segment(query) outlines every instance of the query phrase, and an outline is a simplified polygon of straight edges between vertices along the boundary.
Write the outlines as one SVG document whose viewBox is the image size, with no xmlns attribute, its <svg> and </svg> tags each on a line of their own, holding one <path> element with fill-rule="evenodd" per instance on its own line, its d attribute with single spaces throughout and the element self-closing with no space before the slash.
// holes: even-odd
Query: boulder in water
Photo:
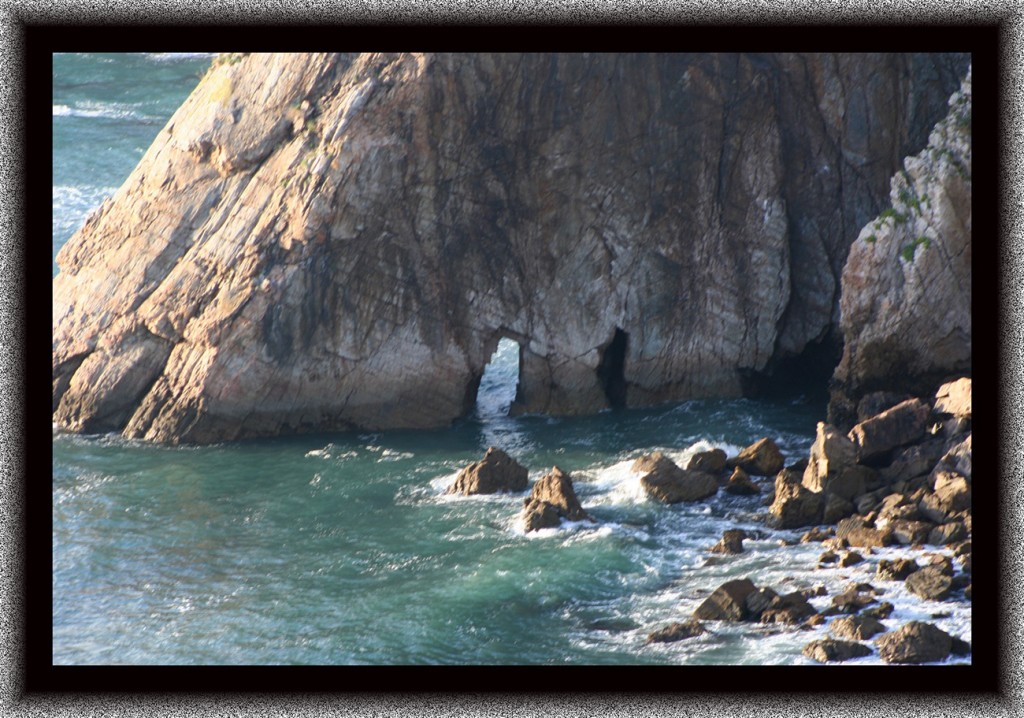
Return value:
<svg viewBox="0 0 1024 718">
<path fill-rule="evenodd" d="M 530 532 L 542 528 L 550 528 L 558 526 L 563 518 L 572 521 L 593 520 L 591 516 L 584 511 L 575 493 L 571 477 L 556 466 L 535 483 L 530 496 L 525 500 L 523 514 L 526 531 Z"/>
<path fill-rule="evenodd" d="M 465 495 L 482 494 L 490 494 L 502 492 L 517 492 L 525 490 L 528 484 L 528 470 L 500 449 L 490 446 L 482 459 L 462 469 L 453 483 L 444 493 Z"/>
</svg>

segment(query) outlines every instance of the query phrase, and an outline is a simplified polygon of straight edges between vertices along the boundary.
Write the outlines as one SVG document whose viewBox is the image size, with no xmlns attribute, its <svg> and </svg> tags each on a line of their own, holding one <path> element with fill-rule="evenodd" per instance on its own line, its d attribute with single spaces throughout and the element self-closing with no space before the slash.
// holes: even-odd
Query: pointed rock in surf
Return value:
<svg viewBox="0 0 1024 718">
<path fill-rule="evenodd" d="M 456 479 L 445 493 L 466 495 L 524 491 L 527 487 L 528 470 L 500 449 L 491 446 L 487 450 L 483 459 L 467 466 L 460 471 Z"/>
<path fill-rule="evenodd" d="M 729 459 L 726 464 L 732 468 L 741 467 L 748 475 L 765 476 L 773 476 L 784 468 L 784 459 L 776 443 L 769 438 L 765 437 L 745 448 L 735 457 Z"/>
<path fill-rule="evenodd" d="M 526 532 L 530 532 L 543 528 L 553 528 L 559 526 L 562 519 L 573 521 L 594 520 L 583 508 L 576 495 L 570 476 L 556 466 L 551 471 L 540 478 L 534 485 L 530 496 L 524 501 L 523 518 Z"/>
<path fill-rule="evenodd" d="M 632 467 L 633 472 L 644 472 L 640 482 L 648 496 L 663 503 L 693 502 L 709 498 L 717 493 L 719 487 L 717 478 L 713 475 L 700 471 L 690 471 L 682 469 L 659 451 L 636 459 Z"/>
</svg>

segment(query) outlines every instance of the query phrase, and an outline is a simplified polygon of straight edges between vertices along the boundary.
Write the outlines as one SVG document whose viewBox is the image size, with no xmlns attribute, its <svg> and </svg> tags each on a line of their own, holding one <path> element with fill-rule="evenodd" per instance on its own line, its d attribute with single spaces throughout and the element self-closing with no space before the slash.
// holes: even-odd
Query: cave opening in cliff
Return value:
<svg viewBox="0 0 1024 718">
<path fill-rule="evenodd" d="M 597 374 L 611 408 L 619 409 L 626 407 L 627 386 L 625 375 L 625 362 L 628 345 L 628 333 L 617 327 L 611 341 L 602 351 L 601 358 L 597 370 Z"/>
<path fill-rule="evenodd" d="M 485 367 L 476 392 L 475 406 L 477 415 L 482 418 L 508 415 L 518 393 L 521 358 L 521 345 L 513 339 L 504 336 L 499 339 L 488 363 Z"/>
</svg>

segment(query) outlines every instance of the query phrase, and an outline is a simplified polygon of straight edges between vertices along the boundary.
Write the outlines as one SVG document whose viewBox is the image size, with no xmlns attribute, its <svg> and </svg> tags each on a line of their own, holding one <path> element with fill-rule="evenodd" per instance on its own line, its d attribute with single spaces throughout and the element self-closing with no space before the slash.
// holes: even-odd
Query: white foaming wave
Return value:
<svg viewBox="0 0 1024 718">
<path fill-rule="evenodd" d="M 146 53 L 147 59 L 159 62 L 164 62 L 203 58 L 214 57 L 219 53 L 199 52 L 164 52 L 162 53 Z"/>
<path fill-rule="evenodd" d="M 597 505 L 609 505 L 635 504 L 645 502 L 648 498 L 640 482 L 641 474 L 632 471 L 631 468 L 634 460 L 628 459 L 603 468 L 593 469 L 586 472 L 592 476 L 589 485 L 599 491 L 598 495 L 591 497 L 591 502 Z"/>
<path fill-rule="evenodd" d="M 52 105 L 52 117 L 70 117 L 116 119 L 132 119 L 144 122 L 159 120 L 159 118 L 138 112 L 138 104 L 94 102 L 85 101 L 72 107 L 67 105 L 61 104 Z"/>
</svg>

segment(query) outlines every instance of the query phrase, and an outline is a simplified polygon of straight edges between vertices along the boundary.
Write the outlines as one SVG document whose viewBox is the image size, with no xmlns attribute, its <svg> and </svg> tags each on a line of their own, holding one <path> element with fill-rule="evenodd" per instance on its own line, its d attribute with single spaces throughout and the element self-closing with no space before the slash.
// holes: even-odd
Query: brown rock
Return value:
<svg viewBox="0 0 1024 718">
<path fill-rule="evenodd" d="M 747 596 L 757 590 L 756 586 L 749 579 L 745 578 L 727 582 L 716 589 L 694 612 L 694 618 L 705 620 L 740 621 L 746 616 L 745 602 Z"/>
<path fill-rule="evenodd" d="M 745 615 L 748 620 L 755 621 L 759 621 L 764 611 L 781 606 L 782 601 L 779 595 L 773 589 L 766 587 L 762 587 L 748 594 L 745 599 Z"/>
<path fill-rule="evenodd" d="M 918 621 L 911 621 L 895 631 L 885 634 L 876 640 L 880 656 L 888 663 L 911 664 L 930 663 L 944 660 L 950 653 L 952 646 L 952 637 L 934 625 Z"/>
<path fill-rule="evenodd" d="M 909 499 L 906 495 L 898 493 L 894 493 L 884 497 L 878 510 L 877 520 L 887 521 L 900 520 L 916 520 L 921 516 L 916 502 Z"/>
<path fill-rule="evenodd" d="M 744 530 L 731 529 L 724 532 L 721 540 L 709 550 L 714 553 L 731 554 L 736 554 L 743 553 L 744 549 L 742 543 L 744 539 L 749 537 Z"/>
<path fill-rule="evenodd" d="M 947 545 L 962 540 L 967 537 L 967 532 L 962 522 L 950 522 L 936 527 L 929 534 L 927 543 L 935 545 Z"/>
<path fill-rule="evenodd" d="M 900 446 L 912 443 L 924 436 L 930 411 L 929 406 L 918 399 L 911 399 L 887 410 L 879 415 L 855 425 L 849 433 L 849 438 L 856 444 L 859 461 L 867 461 L 878 457 Z"/>
<path fill-rule="evenodd" d="M 641 484 L 648 496 L 663 503 L 693 502 L 708 498 L 716 494 L 719 488 L 718 482 L 715 476 L 699 471 L 689 471 L 681 469 L 673 462 L 659 452 L 648 456 L 642 457 L 633 463 L 633 471 L 646 471 L 641 480 Z"/>
<path fill-rule="evenodd" d="M 855 506 L 848 500 L 834 494 L 826 493 L 822 517 L 822 521 L 826 523 L 835 523 L 844 518 L 849 516 L 855 512 Z"/>
<path fill-rule="evenodd" d="M 871 418 L 904 401 L 913 398 L 909 394 L 884 391 L 876 391 L 864 395 L 857 404 L 857 421 L 861 422 Z"/>
<path fill-rule="evenodd" d="M 879 633 L 883 633 L 886 629 L 884 625 L 874 617 L 862 615 L 855 615 L 838 618 L 832 621 L 829 627 L 830 632 L 837 638 L 859 641 L 867 640 Z"/>
<path fill-rule="evenodd" d="M 820 566 L 838 563 L 840 557 L 834 552 L 828 551 L 823 553 L 818 557 L 817 561 Z"/>
<path fill-rule="evenodd" d="M 747 474 L 761 476 L 771 476 L 776 474 L 784 468 L 784 460 L 780 451 L 774 441 L 766 437 L 745 448 L 735 457 L 728 460 L 727 464 L 732 467 L 738 467 L 744 470 Z"/>
<path fill-rule="evenodd" d="M 798 591 L 779 596 L 779 600 L 761 613 L 760 619 L 761 623 L 796 625 L 815 615 L 817 612 L 807 600 L 803 592 Z"/>
<path fill-rule="evenodd" d="M 686 469 L 692 471 L 702 471 L 707 473 L 716 474 L 721 473 L 726 468 L 726 455 L 725 451 L 719 448 L 715 448 L 708 451 L 698 452 L 692 456 L 687 464 Z"/>
<path fill-rule="evenodd" d="M 919 444 L 894 450 L 892 463 L 880 470 L 880 476 L 882 481 L 887 484 L 893 484 L 903 481 L 908 481 L 930 473 L 946 451 L 944 442 L 940 439 L 927 439 Z"/>
<path fill-rule="evenodd" d="M 926 599 L 941 601 L 948 597 L 952 589 L 952 578 L 941 573 L 937 568 L 928 567 L 918 570 L 907 577 L 906 582 L 907 589 L 913 593 Z"/>
<path fill-rule="evenodd" d="M 876 574 L 877 578 L 881 580 L 898 581 L 903 581 L 911 574 L 919 570 L 918 564 L 911 559 L 905 559 L 900 558 L 889 561 L 885 559 L 880 560 L 877 567 Z"/>
<path fill-rule="evenodd" d="M 828 612 L 831 614 L 856 614 L 862 609 L 872 604 L 876 603 L 876 599 L 868 592 L 855 590 L 851 588 L 833 597 L 831 607 Z"/>
<path fill-rule="evenodd" d="M 968 434 L 964 440 L 950 448 L 942 457 L 938 466 L 963 476 L 970 484 L 972 473 L 972 435 Z"/>
<path fill-rule="evenodd" d="M 840 521 L 836 528 L 836 537 L 844 540 L 852 547 L 882 547 L 890 545 L 893 541 L 892 530 L 888 527 L 879 529 L 871 526 L 868 522 L 855 516 Z"/>
<path fill-rule="evenodd" d="M 594 520 L 582 508 L 575 493 L 571 477 L 556 466 L 535 483 L 530 496 L 524 503 L 524 520 L 527 532 L 539 529 L 552 527 L 552 512 L 556 518 L 554 526 L 558 525 L 562 519 L 573 521 Z"/>
<path fill-rule="evenodd" d="M 769 513 L 774 526 L 781 529 L 797 528 L 821 523 L 824 503 L 823 494 L 810 491 L 799 483 L 789 480 L 783 471 L 776 479 L 775 486 L 775 498 L 769 509 Z"/>
<path fill-rule="evenodd" d="M 859 553 L 850 551 L 852 552 L 846 552 L 841 558 L 838 565 L 843 568 L 855 565 L 864 561 L 864 558 Z"/>
<path fill-rule="evenodd" d="M 971 487 L 964 477 L 952 472 L 939 470 L 934 477 L 934 491 L 940 505 L 947 513 L 951 513 L 971 509 L 972 500 Z"/>
<path fill-rule="evenodd" d="M 932 492 L 928 492 L 919 500 L 918 507 L 920 515 L 927 520 L 937 524 L 943 524 L 947 522 L 949 517 L 948 513 L 944 507 L 942 500 Z"/>
<path fill-rule="evenodd" d="M 945 555 L 936 553 L 925 554 L 926 565 L 924 566 L 934 568 L 944 575 L 952 577 L 954 574 L 954 569 L 953 560 L 949 557 Z"/>
<path fill-rule="evenodd" d="M 872 651 L 868 647 L 856 642 L 825 639 L 809 642 L 801 652 L 806 656 L 821 663 L 834 662 L 840 662 L 869 655 Z"/>
<path fill-rule="evenodd" d="M 455 493 L 466 495 L 524 491 L 527 487 L 528 470 L 500 449 L 491 446 L 487 450 L 483 459 L 467 466 L 460 471 L 454 483 L 445 492 L 451 494 Z"/>
<path fill-rule="evenodd" d="M 896 543 L 903 545 L 916 545 L 923 544 L 927 539 L 933 527 L 928 523 L 920 521 L 896 520 L 889 523 L 887 528 L 891 529 L 892 536 Z"/>
<path fill-rule="evenodd" d="M 972 413 L 971 405 L 972 381 L 968 376 L 955 381 L 943 384 L 936 393 L 935 397 L 934 408 L 935 413 L 951 415 L 957 417 L 970 418 Z"/>
<path fill-rule="evenodd" d="M 736 467 L 733 471 L 726 484 L 723 489 L 728 493 L 736 495 L 754 495 L 760 493 L 760 489 L 741 468 Z"/>
<path fill-rule="evenodd" d="M 854 466 L 857 460 L 857 452 L 855 444 L 834 427 L 824 422 L 817 422 L 816 438 L 811 448 L 809 461 L 802 478 L 802 484 L 811 491 L 818 492 L 829 491 L 842 495 L 848 499 L 855 495 L 832 489 L 832 485 L 844 471 Z"/>
<path fill-rule="evenodd" d="M 674 623 L 664 628 L 649 634 L 647 639 L 647 643 L 662 643 L 673 642 L 690 638 L 706 633 L 707 631 L 703 624 L 694 618 L 682 623 Z"/>
</svg>

